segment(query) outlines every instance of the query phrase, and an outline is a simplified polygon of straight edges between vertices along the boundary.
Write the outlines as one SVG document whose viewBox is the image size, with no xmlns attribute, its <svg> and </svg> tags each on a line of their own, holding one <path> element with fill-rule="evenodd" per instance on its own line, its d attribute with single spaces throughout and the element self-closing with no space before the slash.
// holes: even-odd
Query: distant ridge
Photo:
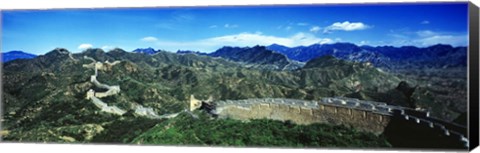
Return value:
<svg viewBox="0 0 480 153">
<path fill-rule="evenodd" d="M 237 47 L 225 46 L 211 53 L 204 53 L 196 51 L 180 51 L 182 50 L 177 51 L 177 54 L 189 54 L 204 55 L 213 57 L 217 57 L 225 59 L 243 64 L 245 67 L 266 69 L 275 70 L 291 70 L 301 68 L 303 65 L 303 63 L 295 61 L 290 60 L 287 56 L 268 49 L 264 46 L 258 46 L 251 47 Z"/>
<path fill-rule="evenodd" d="M 191 54 L 204 55 L 208 55 L 208 53 L 206 53 L 198 51 L 184 50 L 179 50 L 175 53 L 180 54 Z"/>
<path fill-rule="evenodd" d="M 156 50 L 150 47 L 148 48 L 138 48 L 132 51 L 133 52 L 138 53 L 142 53 L 151 55 L 155 54 L 159 52 L 161 52 L 161 50 Z"/>
<path fill-rule="evenodd" d="M 287 57 L 283 55 L 270 50 L 263 46 L 256 46 L 252 47 L 242 47 L 244 48 L 236 47 L 223 47 L 214 52 L 209 54 L 209 56 L 216 57 L 220 57 L 234 61 L 239 62 L 243 62 L 248 64 L 271 65 L 275 68 L 272 69 L 282 69 L 291 63 L 290 62 Z"/>
<path fill-rule="evenodd" d="M 455 67 L 462 67 L 466 66 L 467 52 L 467 47 L 453 47 L 450 45 L 439 44 L 423 48 L 412 46 L 392 47 L 394 46 L 379 46 L 375 47 L 369 46 L 360 46 L 350 43 L 336 43 L 334 44 L 315 44 L 308 46 L 288 47 L 277 44 L 273 44 L 266 47 L 269 49 L 285 55 L 290 59 L 302 62 L 306 62 L 315 58 L 328 55 L 341 59 L 358 62 L 368 62 L 378 67 L 393 70 L 407 66 L 414 67 L 442 68 Z"/>
<path fill-rule="evenodd" d="M 2 53 L 2 62 L 7 62 L 18 59 L 31 59 L 36 57 L 38 55 L 30 54 L 32 53 L 28 53 L 21 51 L 16 50 L 14 51 L 13 51 Z"/>
</svg>

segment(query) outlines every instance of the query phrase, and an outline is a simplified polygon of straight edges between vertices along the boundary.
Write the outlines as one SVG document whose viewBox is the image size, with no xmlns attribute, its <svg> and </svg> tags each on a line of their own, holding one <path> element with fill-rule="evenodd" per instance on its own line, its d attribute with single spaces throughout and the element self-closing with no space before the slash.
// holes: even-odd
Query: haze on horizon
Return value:
<svg viewBox="0 0 480 153">
<path fill-rule="evenodd" d="M 454 3 L 432 3 L 398 4 L 391 5 L 383 4 L 302 5 L 292 6 L 249 6 L 205 7 L 147 8 L 68 9 L 42 10 L 5 10 L 1 11 L 2 21 L 2 51 L 20 50 L 39 55 L 58 47 L 65 48 L 73 52 L 79 52 L 87 48 L 101 48 L 105 50 L 109 50 L 117 47 L 129 51 L 139 48 L 151 47 L 168 51 L 187 50 L 206 52 L 211 52 L 223 46 L 246 46 L 278 44 L 290 47 L 340 42 L 349 42 L 358 45 L 383 46 L 411 46 L 424 47 L 437 44 L 449 44 L 453 46 L 467 46 L 468 40 L 468 2 L 456 2 Z"/>
</svg>

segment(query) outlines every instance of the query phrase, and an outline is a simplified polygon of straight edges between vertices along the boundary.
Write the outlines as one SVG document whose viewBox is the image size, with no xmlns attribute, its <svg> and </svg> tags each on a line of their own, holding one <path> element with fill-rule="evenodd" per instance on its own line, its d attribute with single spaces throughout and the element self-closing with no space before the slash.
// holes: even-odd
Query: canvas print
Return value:
<svg viewBox="0 0 480 153">
<path fill-rule="evenodd" d="M 449 3 L 403 3 L 282 5 L 225 6 L 123 8 L 11 10 L 1 10 L 2 88 L 1 138 L 3 142 L 44 143 L 169 145 L 180 146 L 314 148 L 449 149 L 464 150 L 470 145 L 467 136 L 467 88 L 468 2 Z"/>
</svg>

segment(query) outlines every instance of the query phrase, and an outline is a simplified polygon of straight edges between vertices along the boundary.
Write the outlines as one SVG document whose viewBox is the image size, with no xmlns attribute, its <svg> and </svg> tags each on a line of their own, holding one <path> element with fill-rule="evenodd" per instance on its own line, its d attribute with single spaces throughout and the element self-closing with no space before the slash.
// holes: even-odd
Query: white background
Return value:
<svg viewBox="0 0 480 153">
<path fill-rule="evenodd" d="M 444 0 L 337 0 L 328 2 L 319 0 L 243 0 L 239 1 L 227 0 L 186 0 L 170 1 L 148 0 L 60 0 L 0 0 L 0 9 L 37 9 L 60 8 L 91 8 L 114 7 L 141 7 L 164 6 L 194 6 L 217 5 L 244 5 L 267 4 L 305 4 L 318 3 L 322 4 L 327 3 L 371 3 L 386 2 L 390 3 L 403 2 L 423 2 L 446 1 Z M 33 152 L 37 153 L 42 152 L 82 153 L 95 152 L 101 152 L 108 153 L 113 152 L 117 153 L 136 152 L 141 153 L 160 152 L 164 153 L 185 152 L 199 153 L 203 152 L 216 153 L 253 153 L 260 152 L 264 153 L 268 152 L 275 153 L 297 152 L 304 153 L 333 152 L 344 153 L 353 151 L 353 150 L 337 149 L 300 149 L 278 148 L 247 148 L 193 147 L 157 146 L 120 145 L 84 144 L 65 144 L 23 143 L 8 143 L 2 142 L 0 145 L 0 152 L 8 153 L 9 152 Z M 420 152 L 424 153 L 433 151 L 389 150 L 374 150 L 354 149 L 355 152 L 361 153 L 362 152 Z M 471 0 L 478 6 L 480 6 L 478 0 Z M 480 149 L 477 148 L 475 152 L 480 152 Z"/>
</svg>

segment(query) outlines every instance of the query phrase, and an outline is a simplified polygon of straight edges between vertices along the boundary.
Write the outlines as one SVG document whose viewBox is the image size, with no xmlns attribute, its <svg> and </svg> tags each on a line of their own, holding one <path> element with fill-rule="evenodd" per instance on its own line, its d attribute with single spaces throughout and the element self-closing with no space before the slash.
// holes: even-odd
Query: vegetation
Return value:
<svg viewBox="0 0 480 153">
<path fill-rule="evenodd" d="M 100 133 L 94 137 L 91 142 L 98 143 L 128 143 L 132 141 L 136 137 L 154 126 L 158 123 L 164 120 L 159 120 L 144 118 L 135 118 L 129 117 L 131 118 L 123 118 L 109 123 L 104 126 L 105 130 Z"/>
<path fill-rule="evenodd" d="M 135 116 L 131 112 L 138 105 L 151 108 L 159 114 L 178 112 L 188 107 L 188 98 L 192 94 L 201 99 L 206 99 L 211 95 L 217 100 L 255 98 L 288 98 L 308 100 L 317 99 L 328 96 L 344 96 L 377 101 L 390 102 L 394 100 L 395 104 L 401 105 L 405 103 L 395 88 L 401 80 L 396 76 L 380 71 L 373 67 L 357 62 L 348 62 L 331 57 L 318 58 L 308 62 L 304 68 L 280 71 L 251 67 L 219 58 L 189 54 L 180 55 L 166 52 L 161 52 L 151 55 L 131 53 L 118 49 L 107 52 L 97 49 L 91 49 L 68 57 L 68 50 L 58 49 L 30 60 L 15 60 L 3 64 L 3 99 L 2 130 L 8 130 L 9 134 L 3 137 L 6 141 L 87 142 L 112 143 L 175 144 L 241 146 L 297 146 L 314 147 L 321 146 L 338 147 L 374 147 L 389 146 L 383 138 L 344 127 L 319 124 L 307 125 L 296 125 L 286 122 L 267 120 L 254 120 L 246 123 L 229 119 L 221 120 L 211 120 L 204 116 L 197 120 L 185 115 L 167 121 L 153 120 Z M 99 61 L 122 61 L 105 71 L 101 70 L 97 78 L 100 82 L 111 85 L 120 85 L 121 91 L 118 95 L 102 98 L 105 103 L 119 107 L 130 112 L 121 116 L 101 112 L 93 103 L 85 98 L 86 92 L 95 87 L 89 80 L 94 71 L 81 65 L 93 62 L 83 58 L 85 55 Z M 434 101 L 434 94 L 429 94 L 430 89 L 422 88 L 413 94 L 417 103 L 430 106 Z M 435 105 L 435 110 L 444 110 L 445 105 Z"/>
<path fill-rule="evenodd" d="M 134 139 L 132 143 L 141 144 L 155 144 L 178 145 L 204 145 L 227 146 L 257 146 L 266 147 L 270 146 L 283 147 L 353 147 L 357 148 L 362 147 L 391 147 L 383 136 L 377 136 L 371 133 L 360 132 L 344 126 L 338 126 L 323 124 L 300 125 L 294 124 L 288 121 L 284 122 L 266 119 L 257 119 L 246 122 L 230 119 L 211 119 L 204 113 L 200 113 L 199 118 L 194 118 L 187 114 L 182 114 L 175 118 L 159 124 Z"/>
</svg>

